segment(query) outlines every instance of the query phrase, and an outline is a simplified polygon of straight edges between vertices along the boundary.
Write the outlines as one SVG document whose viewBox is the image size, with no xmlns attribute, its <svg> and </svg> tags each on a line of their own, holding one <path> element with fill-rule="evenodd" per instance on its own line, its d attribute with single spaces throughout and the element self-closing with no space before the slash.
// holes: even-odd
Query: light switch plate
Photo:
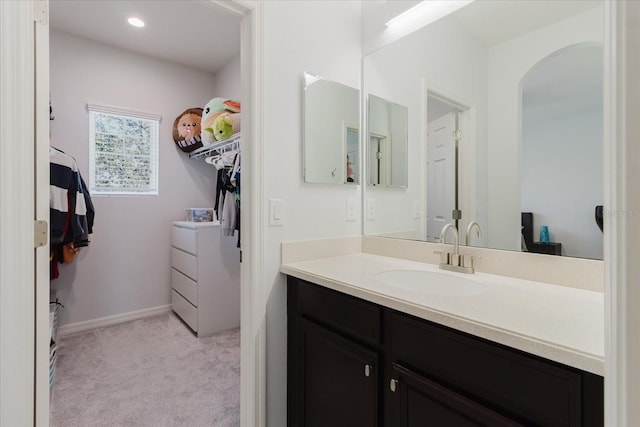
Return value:
<svg viewBox="0 0 640 427">
<path fill-rule="evenodd" d="M 346 220 L 349 221 L 356 221 L 356 217 L 357 201 L 356 199 L 347 199 L 346 202 Z"/>
<path fill-rule="evenodd" d="M 269 226 L 280 226 L 284 225 L 285 213 L 284 200 L 280 199 L 269 199 Z"/>
<path fill-rule="evenodd" d="M 367 219 L 370 220 L 375 220 L 376 218 L 376 203 L 375 199 L 371 199 L 367 200 Z"/>
<path fill-rule="evenodd" d="M 413 207 L 413 216 L 415 219 L 419 219 L 421 216 L 421 201 L 419 200 L 414 200 Z"/>
</svg>

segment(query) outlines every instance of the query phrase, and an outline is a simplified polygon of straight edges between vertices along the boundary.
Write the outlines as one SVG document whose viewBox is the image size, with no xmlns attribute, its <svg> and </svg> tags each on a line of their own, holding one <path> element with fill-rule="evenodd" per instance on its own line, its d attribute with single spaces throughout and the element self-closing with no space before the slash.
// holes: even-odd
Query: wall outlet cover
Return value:
<svg viewBox="0 0 640 427">
<path fill-rule="evenodd" d="M 346 202 L 346 220 L 349 221 L 356 221 L 357 204 L 357 200 L 355 199 L 347 199 Z"/>
<path fill-rule="evenodd" d="M 375 199 L 371 199 L 367 200 L 367 219 L 370 220 L 375 220 L 376 218 L 376 203 Z"/>
</svg>

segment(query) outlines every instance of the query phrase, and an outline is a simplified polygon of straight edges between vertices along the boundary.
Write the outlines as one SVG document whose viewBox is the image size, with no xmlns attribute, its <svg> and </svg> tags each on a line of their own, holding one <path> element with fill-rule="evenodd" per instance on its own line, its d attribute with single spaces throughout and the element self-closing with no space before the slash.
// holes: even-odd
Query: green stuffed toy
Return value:
<svg viewBox="0 0 640 427">
<path fill-rule="evenodd" d="M 233 114 L 229 113 L 223 113 L 217 117 L 214 121 L 212 130 L 214 138 L 218 141 L 224 140 L 229 138 L 240 131 L 240 114 L 238 113 Z"/>
<path fill-rule="evenodd" d="M 226 115 L 239 116 L 231 121 L 235 123 L 231 128 L 236 129 L 234 133 L 238 132 L 240 123 L 239 114 L 235 114 L 240 112 L 240 103 L 235 101 L 224 98 L 212 98 L 205 106 L 203 110 L 201 126 L 202 130 L 202 142 L 206 145 L 211 144 L 219 140 L 226 139 L 215 135 L 215 121 L 221 116 Z"/>
</svg>

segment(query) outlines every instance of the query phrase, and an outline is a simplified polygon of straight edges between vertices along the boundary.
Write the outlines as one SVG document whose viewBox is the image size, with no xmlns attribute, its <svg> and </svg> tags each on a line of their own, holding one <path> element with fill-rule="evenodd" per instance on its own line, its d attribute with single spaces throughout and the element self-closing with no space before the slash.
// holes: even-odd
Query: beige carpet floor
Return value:
<svg viewBox="0 0 640 427">
<path fill-rule="evenodd" d="M 230 427 L 239 425 L 240 382 L 240 329 L 225 331 L 207 338 L 198 338 L 171 312 L 158 316 L 115 325 L 61 338 L 58 350 L 58 357 L 51 406 L 51 427 L 93 427 L 110 426 L 145 427 L 178 426 L 201 427 L 209 426 Z"/>
</svg>

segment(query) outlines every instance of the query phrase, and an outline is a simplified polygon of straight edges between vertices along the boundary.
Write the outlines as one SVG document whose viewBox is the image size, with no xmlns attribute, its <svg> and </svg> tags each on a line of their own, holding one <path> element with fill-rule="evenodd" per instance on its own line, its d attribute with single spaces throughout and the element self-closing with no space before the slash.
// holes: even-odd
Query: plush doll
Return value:
<svg viewBox="0 0 640 427">
<path fill-rule="evenodd" d="M 214 125 L 215 121 L 220 115 L 225 114 L 233 115 L 240 112 L 240 102 L 230 100 L 223 98 L 214 98 L 205 105 L 203 111 L 202 120 L 202 124 L 201 126 L 204 131 L 202 134 L 203 144 L 210 144 L 215 143 L 217 139 L 214 135 Z M 239 117 L 238 120 L 238 125 L 236 126 L 239 130 Z"/>
<path fill-rule="evenodd" d="M 215 119 L 213 126 L 213 135 L 215 139 L 219 141 L 230 138 L 231 136 L 240 131 L 240 121 L 241 113 L 235 113 L 234 114 L 228 113 L 223 113 Z"/>
<path fill-rule="evenodd" d="M 185 152 L 190 152 L 198 148 L 203 146 L 201 138 L 201 121 L 203 109 L 201 108 L 190 108 L 186 110 L 175 119 L 173 126 L 173 138 L 178 147 Z"/>
</svg>

